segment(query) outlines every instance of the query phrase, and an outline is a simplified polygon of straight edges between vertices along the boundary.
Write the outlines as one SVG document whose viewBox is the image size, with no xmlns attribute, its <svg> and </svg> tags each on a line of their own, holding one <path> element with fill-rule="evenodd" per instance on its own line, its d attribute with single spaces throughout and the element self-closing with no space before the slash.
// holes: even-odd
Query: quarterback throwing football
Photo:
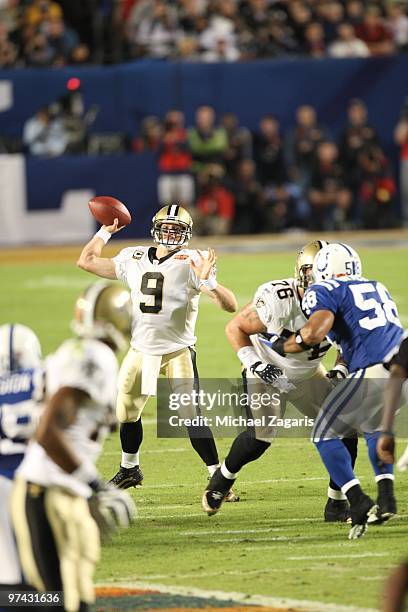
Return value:
<svg viewBox="0 0 408 612">
<path fill-rule="evenodd" d="M 118 487 L 127 488 L 141 483 L 143 477 L 139 465 L 139 450 L 143 434 L 141 415 L 148 398 L 156 394 L 157 379 L 160 373 L 167 375 L 173 386 L 182 381 L 192 388 L 197 379 L 196 360 L 194 346 L 196 341 L 195 330 L 200 294 L 205 292 L 221 309 L 233 313 L 237 307 L 236 298 L 231 291 L 217 282 L 215 272 L 216 257 L 214 251 L 202 252 L 186 248 L 191 237 L 193 223 L 190 215 L 182 206 L 170 205 L 161 208 L 154 217 L 151 232 L 155 245 L 150 247 L 140 246 L 125 248 L 114 258 L 101 257 L 102 249 L 113 234 L 120 230 L 117 218 L 111 226 L 103 226 L 84 248 L 78 261 L 78 266 L 85 270 L 108 279 L 119 279 L 128 285 L 131 291 L 133 314 L 131 346 L 122 364 L 119 375 L 119 390 L 116 411 L 120 426 L 122 457 L 120 469 L 111 481 Z M 212 474 L 218 466 L 218 456 L 214 440 L 208 427 L 192 427 L 187 427 L 192 445 Z"/>
</svg>

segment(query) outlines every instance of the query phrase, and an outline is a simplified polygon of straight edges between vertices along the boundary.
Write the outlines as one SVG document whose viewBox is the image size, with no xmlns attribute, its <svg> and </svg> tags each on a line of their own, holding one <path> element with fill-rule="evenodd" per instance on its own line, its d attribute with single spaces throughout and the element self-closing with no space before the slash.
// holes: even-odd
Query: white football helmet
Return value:
<svg viewBox="0 0 408 612">
<path fill-rule="evenodd" d="M 360 258 L 357 252 L 351 247 L 343 243 L 330 243 L 319 251 L 316 256 L 313 263 L 313 277 L 316 282 L 330 279 L 345 280 L 357 280 L 362 278 L 362 267 Z"/>
<path fill-rule="evenodd" d="M 34 368 L 40 366 L 42 357 L 41 345 L 37 336 L 30 328 L 22 324 L 4 324 L 0 326 L 0 374 L 3 375 L 17 370 Z"/>
</svg>

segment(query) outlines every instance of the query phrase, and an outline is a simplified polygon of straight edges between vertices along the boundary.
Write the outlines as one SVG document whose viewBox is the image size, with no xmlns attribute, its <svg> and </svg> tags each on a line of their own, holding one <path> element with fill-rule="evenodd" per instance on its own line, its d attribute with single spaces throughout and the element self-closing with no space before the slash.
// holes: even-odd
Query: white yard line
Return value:
<svg viewBox="0 0 408 612">
<path fill-rule="evenodd" d="M 113 581 L 114 587 L 133 588 L 157 591 L 177 595 L 210 598 L 214 598 L 224 601 L 232 601 L 246 606 L 253 605 L 281 608 L 286 611 L 289 608 L 295 608 L 307 612 L 376 612 L 374 609 L 351 606 L 347 606 L 316 601 L 290 599 L 260 595 L 250 595 L 240 592 L 228 592 L 216 590 L 209 590 L 191 587 L 170 586 L 141 581 L 117 583 Z"/>
<path fill-rule="evenodd" d="M 190 451 L 190 449 L 188 448 L 168 448 L 166 449 L 154 449 L 142 450 L 142 455 L 149 454 L 155 454 L 174 453 L 178 453 Z M 120 450 L 116 451 L 108 451 L 103 453 L 103 456 L 117 456 L 120 454 Z"/>
<path fill-rule="evenodd" d="M 360 553 L 352 554 L 354 553 L 346 554 L 330 554 L 330 560 L 334 559 L 351 558 L 358 558 L 381 557 L 385 557 L 389 556 L 389 553 L 381 553 L 367 552 L 365 553 Z M 303 560 L 328 559 L 328 555 L 306 555 L 302 556 L 294 556 L 286 557 L 285 560 L 294 561 Z"/>
<path fill-rule="evenodd" d="M 327 481 L 327 477 L 300 477 L 298 478 L 280 478 L 260 480 L 243 481 L 239 481 L 239 485 L 243 485 L 247 486 L 250 485 L 267 484 L 285 482 L 293 482 L 316 481 Z M 155 489 L 181 487 L 185 488 L 188 487 L 190 488 L 196 484 L 188 483 L 183 485 L 177 484 L 162 483 L 160 484 L 143 485 L 143 489 L 148 489 L 146 488 Z"/>
</svg>

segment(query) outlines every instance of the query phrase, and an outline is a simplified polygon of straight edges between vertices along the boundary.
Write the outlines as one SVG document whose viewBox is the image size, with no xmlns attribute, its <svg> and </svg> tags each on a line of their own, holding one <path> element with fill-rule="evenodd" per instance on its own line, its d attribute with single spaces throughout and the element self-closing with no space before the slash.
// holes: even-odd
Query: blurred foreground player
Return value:
<svg viewBox="0 0 408 612">
<path fill-rule="evenodd" d="M 289 338 L 280 338 L 270 346 L 282 356 L 308 351 L 326 337 L 339 346 L 349 372 L 345 380 L 335 387 L 325 400 L 315 422 L 312 439 L 332 479 L 339 485 L 349 501 L 352 524 L 348 539 L 356 539 L 364 534 L 367 524 L 384 522 L 396 514 L 396 503 L 393 486 L 394 479 L 392 466 L 379 461 L 376 448 L 378 439 L 384 388 L 389 375 L 386 366 L 402 340 L 403 331 L 396 306 L 385 286 L 377 281 L 363 278 L 361 262 L 357 252 L 346 244 L 336 243 L 328 245 L 319 251 L 313 265 L 314 282 L 306 292 L 301 306 L 310 320 Z M 349 454 L 342 443 L 342 438 L 352 435 L 359 431 L 363 433 L 367 443 L 368 451 L 378 489 L 377 504 L 362 489 L 353 469 Z"/>
<path fill-rule="evenodd" d="M 117 359 L 113 350 L 130 320 L 128 308 L 129 294 L 125 289 L 98 283 L 87 289 L 77 303 L 77 331 L 81 337 L 66 340 L 46 361 L 47 402 L 36 433 L 17 472 L 12 497 L 12 516 L 22 567 L 26 580 L 39 592 L 64 590 L 64 609 L 70 612 L 85 610 L 94 600 L 93 577 L 95 565 L 99 558 L 100 536 L 119 527 L 127 527 L 135 513 L 133 502 L 128 494 L 100 481 L 95 464 L 109 429 L 109 415 L 116 400 Z"/>
<path fill-rule="evenodd" d="M 33 434 L 41 412 L 44 395 L 44 372 L 41 366 L 41 346 L 36 334 L 29 328 L 21 324 L 5 324 L 0 327 L 0 501 L 0 589 L 12 588 L 19 591 L 24 582 L 12 529 L 9 505 L 14 474 L 23 459 L 29 439 Z"/>
<path fill-rule="evenodd" d="M 192 220 L 190 215 L 182 206 L 170 205 L 160 209 L 154 217 L 151 232 L 155 245 L 150 247 L 140 246 L 125 248 L 114 258 L 101 257 L 102 249 L 113 234 L 119 231 L 117 218 L 112 226 L 103 226 L 83 249 L 77 265 L 90 272 L 106 278 L 121 280 L 130 286 L 133 306 L 133 323 L 131 347 L 123 361 L 119 375 L 119 389 L 117 405 L 117 416 L 120 423 L 120 435 L 122 450 L 120 469 L 110 482 L 124 489 L 140 484 L 139 450 L 143 437 L 141 414 L 150 396 L 156 395 L 159 373 L 165 374 L 171 382 L 173 392 L 191 393 L 198 383 L 195 346 L 195 328 L 201 292 L 207 294 L 217 306 L 228 312 L 234 312 L 238 306 L 235 297 L 231 291 L 217 282 L 215 274 L 216 255 L 212 250 L 203 253 L 186 248 L 192 235 Z M 189 426 L 187 430 L 193 447 L 206 465 L 211 475 L 218 467 L 218 454 L 211 431 L 207 426 Z M 196 408 L 192 405 L 187 407 L 185 416 L 196 417 Z M 231 494 L 229 501 L 234 499 Z"/>
</svg>

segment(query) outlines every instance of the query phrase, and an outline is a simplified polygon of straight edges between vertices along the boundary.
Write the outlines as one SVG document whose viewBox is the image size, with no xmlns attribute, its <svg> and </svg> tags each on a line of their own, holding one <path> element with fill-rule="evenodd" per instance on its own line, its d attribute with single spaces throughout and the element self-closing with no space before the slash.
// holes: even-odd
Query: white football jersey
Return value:
<svg viewBox="0 0 408 612">
<path fill-rule="evenodd" d="M 280 367 L 287 378 L 294 381 L 307 379 L 313 375 L 331 344 L 325 340 L 319 346 L 304 352 L 283 357 L 279 355 L 268 346 L 268 342 L 273 342 L 277 336 L 289 336 L 294 332 L 303 327 L 307 321 L 306 317 L 301 308 L 301 300 L 295 278 L 289 278 L 282 280 L 271 281 L 262 285 L 257 289 L 253 301 L 260 319 L 267 329 L 265 334 L 251 335 L 251 341 L 261 361 L 274 364 Z"/>
<path fill-rule="evenodd" d="M 190 266 L 190 261 L 198 258 L 197 252 L 190 249 L 183 249 L 172 252 L 160 260 L 155 259 L 156 247 L 130 247 L 124 249 L 114 258 L 117 278 L 127 284 L 131 291 L 133 315 L 131 347 L 143 353 L 153 355 L 164 355 L 195 344 L 196 340 L 195 329 L 200 295 L 199 280 Z M 202 254 L 207 257 L 207 251 Z"/>
<path fill-rule="evenodd" d="M 108 432 L 108 421 L 109 411 L 115 405 L 118 364 L 114 353 L 106 344 L 94 339 L 68 339 L 55 352 L 46 359 L 47 395 L 50 396 L 63 387 L 72 387 L 84 391 L 88 396 L 79 409 L 74 423 L 64 430 L 64 435 L 73 451 L 81 462 L 94 464 L 100 452 L 104 439 Z M 42 446 L 34 441 L 29 446 L 25 457 L 18 471 L 26 480 L 45 486 L 57 485 L 68 489 L 79 495 L 86 497 L 91 493 L 89 487 L 58 467 L 46 453 Z"/>
</svg>

